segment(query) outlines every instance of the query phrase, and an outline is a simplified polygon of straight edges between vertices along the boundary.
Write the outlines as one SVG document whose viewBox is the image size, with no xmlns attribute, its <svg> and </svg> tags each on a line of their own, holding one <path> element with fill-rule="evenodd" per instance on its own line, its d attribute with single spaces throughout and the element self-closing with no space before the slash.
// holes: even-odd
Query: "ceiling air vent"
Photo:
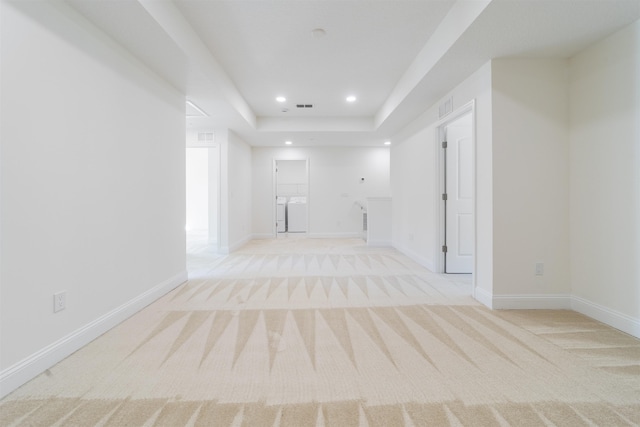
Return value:
<svg viewBox="0 0 640 427">
<path fill-rule="evenodd" d="M 299 108 L 313 108 L 313 105 L 311 104 L 297 104 L 296 107 Z"/>
</svg>

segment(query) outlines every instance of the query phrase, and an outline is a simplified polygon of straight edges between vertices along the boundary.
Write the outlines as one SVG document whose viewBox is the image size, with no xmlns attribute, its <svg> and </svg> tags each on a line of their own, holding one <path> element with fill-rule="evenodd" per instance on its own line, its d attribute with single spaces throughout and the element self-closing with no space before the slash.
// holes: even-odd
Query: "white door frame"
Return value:
<svg viewBox="0 0 640 427">
<path fill-rule="evenodd" d="M 445 139 L 445 130 L 447 126 L 467 114 L 471 114 L 472 124 L 471 132 L 472 136 L 472 172 L 473 182 L 472 193 L 473 235 L 473 269 L 472 273 L 475 273 L 477 265 L 477 223 L 476 212 L 477 202 L 476 197 L 477 191 L 476 161 L 477 163 L 476 150 L 476 123 L 475 100 L 472 100 L 451 113 L 437 122 L 436 127 L 436 142 L 435 147 L 437 151 L 438 167 L 436 168 L 438 187 L 439 191 L 437 194 L 436 206 L 438 206 L 436 218 L 437 218 L 436 228 L 438 231 L 438 238 L 436 243 L 437 263 L 436 273 L 444 273 L 445 269 L 445 254 L 442 249 L 445 243 L 445 210 L 442 196 L 445 192 L 445 181 L 444 177 L 445 165 L 444 153 L 442 149 L 442 143 Z M 475 274 L 473 276 L 474 288 L 475 286 Z"/>
<path fill-rule="evenodd" d="M 217 177 L 217 188 L 216 195 L 217 193 L 216 208 L 216 233 L 215 252 L 220 254 L 221 242 L 221 148 L 220 144 L 208 142 L 210 143 L 187 143 L 185 149 L 192 148 L 201 148 L 209 150 L 211 149 L 216 150 L 218 164 L 214 165 L 216 169 Z M 210 171 L 210 164 L 209 171 Z"/>
<path fill-rule="evenodd" d="M 305 165 L 307 190 L 307 231 L 303 234 L 307 237 L 310 233 L 310 199 L 311 191 L 310 180 L 309 157 L 296 157 L 292 158 L 272 158 L 272 213 L 273 217 L 272 224 L 272 234 L 274 238 L 278 238 L 277 225 L 277 161 L 304 161 Z"/>
</svg>

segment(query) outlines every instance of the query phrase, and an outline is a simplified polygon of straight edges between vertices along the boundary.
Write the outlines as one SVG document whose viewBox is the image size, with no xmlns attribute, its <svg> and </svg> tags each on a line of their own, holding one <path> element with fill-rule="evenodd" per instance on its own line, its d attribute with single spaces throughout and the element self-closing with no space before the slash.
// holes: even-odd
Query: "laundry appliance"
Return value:
<svg viewBox="0 0 640 427">
<path fill-rule="evenodd" d="M 291 196 L 287 205 L 287 231 L 290 233 L 303 232 L 307 232 L 307 198 L 304 196 Z"/>
</svg>

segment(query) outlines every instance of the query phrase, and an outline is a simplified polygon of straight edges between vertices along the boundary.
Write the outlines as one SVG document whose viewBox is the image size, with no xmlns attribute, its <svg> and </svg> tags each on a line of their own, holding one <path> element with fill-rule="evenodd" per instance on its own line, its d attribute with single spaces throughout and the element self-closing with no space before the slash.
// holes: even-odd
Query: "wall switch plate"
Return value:
<svg viewBox="0 0 640 427">
<path fill-rule="evenodd" d="M 54 313 L 57 312 L 64 310 L 66 307 L 66 291 L 63 291 L 58 293 L 54 294 Z"/>
<path fill-rule="evenodd" d="M 540 276 L 542 276 L 544 273 L 544 264 L 540 262 L 539 262 L 535 264 L 535 275 Z"/>
</svg>

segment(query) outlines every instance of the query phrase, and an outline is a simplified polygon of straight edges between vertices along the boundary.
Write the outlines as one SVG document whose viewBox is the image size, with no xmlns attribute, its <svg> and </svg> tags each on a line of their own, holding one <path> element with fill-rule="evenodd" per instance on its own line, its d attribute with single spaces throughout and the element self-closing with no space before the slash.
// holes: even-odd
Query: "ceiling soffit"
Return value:
<svg viewBox="0 0 640 427">
<path fill-rule="evenodd" d="M 253 145 L 279 144 L 288 135 L 299 134 L 309 144 L 375 144 L 393 135 L 488 60 L 504 56 L 527 57 L 567 57 L 640 17 L 640 0 L 615 0 L 513 1 L 509 0 L 455 1 L 398 0 L 394 1 L 298 1 L 294 0 L 272 1 L 135 0 L 130 2 L 66 0 L 73 7 L 207 112 L 209 117 L 187 121 L 198 127 L 229 127 Z M 359 98 L 355 103 L 347 104 L 344 98 L 352 93 Z M 314 37 L 312 29 L 324 28 L 325 37 Z M 287 96 L 287 104 L 275 103 L 276 95 Z M 299 104 L 312 104 L 313 108 L 296 109 Z"/>
</svg>

